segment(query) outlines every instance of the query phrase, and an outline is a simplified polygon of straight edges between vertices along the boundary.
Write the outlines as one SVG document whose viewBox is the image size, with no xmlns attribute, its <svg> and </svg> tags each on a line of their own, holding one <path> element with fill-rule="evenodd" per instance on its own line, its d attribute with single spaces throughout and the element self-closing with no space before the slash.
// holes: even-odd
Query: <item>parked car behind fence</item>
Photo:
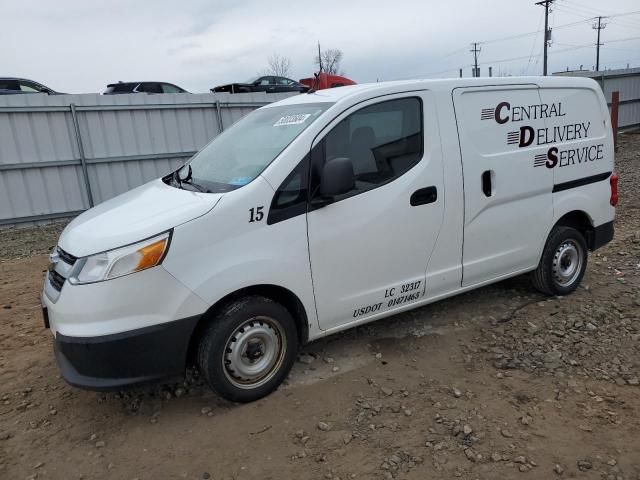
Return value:
<svg viewBox="0 0 640 480">
<path fill-rule="evenodd" d="M 142 93 L 152 94 L 173 93 L 190 93 L 185 90 L 173 84 L 165 82 L 117 82 L 119 83 L 108 84 L 106 89 L 103 93 L 104 95 L 119 94 Z"/>
<path fill-rule="evenodd" d="M 32 80 L 22 78 L 6 77 L 0 77 L 0 95 L 16 94 L 45 93 L 50 95 L 61 94 L 52 89 Z"/>
<path fill-rule="evenodd" d="M 303 93 L 309 90 L 309 87 L 289 78 L 278 76 L 272 76 L 268 75 L 251 79 L 243 83 L 235 83 L 218 86 L 211 89 L 212 92 L 244 93 L 255 92 L 279 93 L 290 92 L 298 92 Z"/>
</svg>

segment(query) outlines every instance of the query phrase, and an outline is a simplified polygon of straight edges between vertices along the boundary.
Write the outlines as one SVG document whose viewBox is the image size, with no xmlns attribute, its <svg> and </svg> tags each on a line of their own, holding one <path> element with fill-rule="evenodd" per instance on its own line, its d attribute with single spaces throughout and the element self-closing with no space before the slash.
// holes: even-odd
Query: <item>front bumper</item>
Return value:
<svg viewBox="0 0 640 480">
<path fill-rule="evenodd" d="M 72 337 L 58 333 L 55 338 L 54 347 L 55 356 L 63 378 L 71 385 L 89 390 L 106 391 L 176 376 L 184 375 L 190 339 L 200 316 L 195 316 L 163 324 L 120 333 L 96 337 Z"/>
<path fill-rule="evenodd" d="M 130 275 L 94 284 L 74 285 L 65 281 L 55 301 L 43 291 L 42 300 L 44 311 L 55 339 L 55 356 L 64 379 L 72 385 L 93 390 L 108 390 L 183 374 L 186 366 L 188 348 L 197 321 L 209 306 L 162 267 L 158 266 Z"/>
</svg>

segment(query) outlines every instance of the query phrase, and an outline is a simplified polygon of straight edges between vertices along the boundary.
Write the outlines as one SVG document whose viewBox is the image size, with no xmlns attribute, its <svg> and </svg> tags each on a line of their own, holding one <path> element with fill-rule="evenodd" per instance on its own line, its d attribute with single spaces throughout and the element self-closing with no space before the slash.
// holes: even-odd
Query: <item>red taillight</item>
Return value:
<svg viewBox="0 0 640 480">
<path fill-rule="evenodd" d="M 617 174 L 613 173 L 610 178 L 611 194 L 610 200 L 610 204 L 615 207 L 617 205 L 618 201 L 618 178 Z"/>
</svg>

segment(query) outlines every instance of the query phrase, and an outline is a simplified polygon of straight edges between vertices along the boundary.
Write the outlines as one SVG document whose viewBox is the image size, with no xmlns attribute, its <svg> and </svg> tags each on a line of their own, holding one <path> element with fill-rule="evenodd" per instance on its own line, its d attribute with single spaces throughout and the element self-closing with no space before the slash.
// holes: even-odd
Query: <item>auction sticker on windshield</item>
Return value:
<svg viewBox="0 0 640 480">
<path fill-rule="evenodd" d="M 301 124 L 305 122 L 307 118 L 311 117 L 311 114 L 297 114 L 293 115 L 287 115 L 282 117 L 273 125 L 274 127 L 278 126 L 293 125 Z"/>
</svg>

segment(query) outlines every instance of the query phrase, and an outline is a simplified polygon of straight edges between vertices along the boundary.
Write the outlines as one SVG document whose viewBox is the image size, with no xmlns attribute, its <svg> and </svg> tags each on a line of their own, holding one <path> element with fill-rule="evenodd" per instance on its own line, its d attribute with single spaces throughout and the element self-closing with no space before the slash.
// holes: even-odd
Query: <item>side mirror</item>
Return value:
<svg viewBox="0 0 640 480">
<path fill-rule="evenodd" d="M 321 176 L 320 193 L 321 197 L 333 197 L 344 194 L 355 188 L 355 176 L 352 163 L 350 159 L 345 157 L 339 157 L 330 160 L 325 163 Z"/>
</svg>

